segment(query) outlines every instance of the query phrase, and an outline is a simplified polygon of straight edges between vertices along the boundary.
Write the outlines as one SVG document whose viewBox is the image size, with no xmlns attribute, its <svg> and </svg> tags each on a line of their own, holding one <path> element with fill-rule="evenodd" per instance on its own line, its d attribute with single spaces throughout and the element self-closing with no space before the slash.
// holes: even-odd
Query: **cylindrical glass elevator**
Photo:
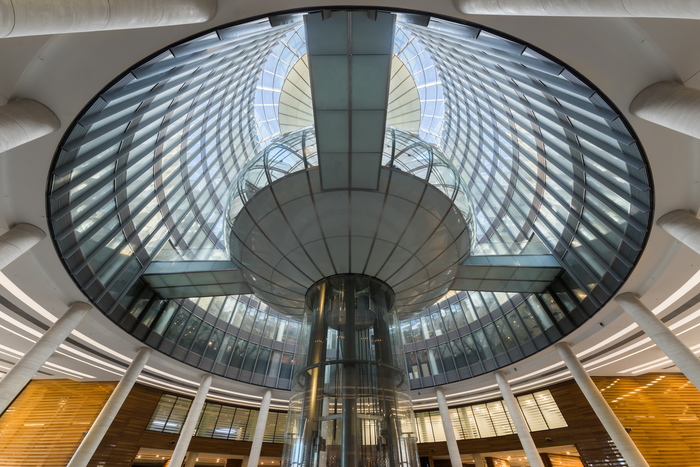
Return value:
<svg viewBox="0 0 700 467">
<path fill-rule="evenodd" d="M 356 274 L 346 274 L 329 277 L 314 284 L 307 293 L 305 313 L 296 358 L 299 370 L 295 373 L 293 393 L 291 397 L 282 466 L 295 467 L 418 466 L 414 419 L 405 370 L 404 354 L 397 315 L 393 308 L 394 294 L 390 287 L 378 279 Z"/>
</svg>

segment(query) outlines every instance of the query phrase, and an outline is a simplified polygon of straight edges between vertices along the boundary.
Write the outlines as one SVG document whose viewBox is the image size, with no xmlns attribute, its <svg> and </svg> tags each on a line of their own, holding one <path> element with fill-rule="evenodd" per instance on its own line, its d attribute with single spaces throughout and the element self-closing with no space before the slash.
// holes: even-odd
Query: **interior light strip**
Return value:
<svg viewBox="0 0 700 467">
<path fill-rule="evenodd" d="M 700 270 L 666 299 L 661 303 L 651 310 L 656 315 L 662 312 L 677 301 L 694 288 L 700 283 Z M 576 355 L 580 358 L 593 352 L 617 340 L 632 331 L 638 329 L 638 327 L 635 323 L 626 327 L 612 336 L 584 350 Z"/>
</svg>

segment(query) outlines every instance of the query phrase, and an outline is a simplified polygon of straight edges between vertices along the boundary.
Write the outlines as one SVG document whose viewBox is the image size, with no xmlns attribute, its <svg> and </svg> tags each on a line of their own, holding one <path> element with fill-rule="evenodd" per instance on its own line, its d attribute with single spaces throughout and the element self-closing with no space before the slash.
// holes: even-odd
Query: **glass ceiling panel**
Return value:
<svg viewBox="0 0 700 467">
<path fill-rule="evenodd" d="M 424 142 L 437 146 L 458 170 L 472 200 L 477 239 L 473 254 L 552 254 L 565 271 L 545 292 L 532 295 L 482 292 L 454 292 L 403 325 L 412 388 L 425 387 L 475 376 L 530 355 L 572 331 L 608 301 L 630 273 L 645 243 L 651 219 L 651 180 L 641 148 L 622 116 L 593 85 L 547 54 L 478 26 L 432 17 L 427 27 L 402 21 L 398 15 L 394 42 L 396 89 L 397 120 L 409 122 Z M 293 128 L 282 123 L 281 108 L 304 113 L 303 107 L 281 99 L 285 85 L 300 89 L 309 72 L 299 65 L 308 48 L 300 14 L 292 22 L 274 27 L 265 19 L 229 26 L 184 41 L 143 60 L 93 100 L 69 127 L 58 150 L 50 173 L 48 206 L 52 236 L 63 262 L 89 299 L 117 324 L 151 346 L 199 368 L 238 380 L 287 389 L 292 370 L 296 323 L 247 295 L 167 300 L 155 294 L 140 277 L 153 261 L 229 260 L 224 239 L 224 220 L 231 188 L 240 170 L 257 154 Z M 280 149 L 273 157 L 280 177 L 304 163 L 304 156 Z M 447 187 L 456 185 L 437 167 L 434 183 Z M 453 339 L 448 343 L 421 342 L 450 332 Z M 303 99 L 304 91 L 284 92 L 291 101 Z M 420 170 L 415 160 L 405 160 L 412 171 Z"/>
</svg>

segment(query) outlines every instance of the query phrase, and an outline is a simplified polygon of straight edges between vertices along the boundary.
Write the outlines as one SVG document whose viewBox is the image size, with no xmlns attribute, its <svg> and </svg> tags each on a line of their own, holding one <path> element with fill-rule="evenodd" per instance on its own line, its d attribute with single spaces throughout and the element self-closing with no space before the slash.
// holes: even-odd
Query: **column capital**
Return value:
<svg viewBox="0 0 700 467">
<path fill-rule="evenodd" d="M 46 106 L 36 101 L 28 99 L 24 99 L 8 103 L 0 107 L 0 153 L 56 131 L 60 128 L 60 122 L 57 116 Z M 0 13 L 0 22 L 3 17 Z"/>
<path fill-rule="evenodd" d="M 84 302 L 78 301 L 76 302 L 72 302 L 69 306 L 68 311 L 72 310 L 89 312 L 93 307 L 91 304 Z"/>
<path fill-rule="evenodd" d="M 637 294 L 633 292 L 625 292 L 619 294 L 615 296 L 615 301 L 624 306 L 624 304 L 632 304 L 637 305 L 641 304 L 641 300 Z"/>
<path fill-rule="evenodd" d="M 554 344 L 555 349 L 564 348 L 566 348 L 571 349 L 571 345 L 568 342 L 564 341 L 559 341 Z"/>
<path fill-rule="evenodd" d="M 203 375 L 200 381 L 200 388 L 204 386 L 206 386 L 208 391 L 213 381 L 213 375 L 208 373 Z"/>
<path fill-rule="evenodd" d="M 683 209 L 677 209 L 669 212 L 659 217 L 656 222 L 657 225 L 663 228 L 668 225 L 676 223 L 683 220 L 690 220 L 694 219 L 700 223 L 700 219 L 688 211 Z"/>
<path fill-rule="evenodd" d="M 25 223 L 20 223 L 15 225 L 9 230 L 0 236 L 0 270 L 1 270 L 24 254 L 41 241 L 46 235 L 42 229 L 31 224 Z M 2 141 L 2 128 L 0 128 L 0 141 Z"/>
<path fill-rule="evenodd" d="M 693 214 L 685 210 L 674 210 L 660 217 L 655 223 L 673 237 L 696 252 L 700 254 L 700 220 Z"/>
<path fill-rule="evenodd" d="M 629 110 L 633 115 L 665 127 L 696 138 L 700 138 L 700 129 L 697 123 L 700 116 L 700 90 L 689 88 L 677 83 L 664 81 L 655 83 L 645 88 L 635 97 L 630 105 Z"/>
<path fill-rule="evenodd" d="M 27 235 L 33 236 L 34 237 L 43 239 L 47 234 L 40 228 L 32 224 L 26 223 L 17 223 L 10 229 L 11 231 L 15 230 L 23 232 Z"/>
</svg>

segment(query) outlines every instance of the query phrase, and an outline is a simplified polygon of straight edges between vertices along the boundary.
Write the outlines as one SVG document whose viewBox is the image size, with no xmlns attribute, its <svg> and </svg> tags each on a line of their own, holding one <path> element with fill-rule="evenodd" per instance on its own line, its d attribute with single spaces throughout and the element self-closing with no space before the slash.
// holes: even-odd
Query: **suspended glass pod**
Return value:
<svg viewBox="0 0 700 467">
<path fill-rule="evenodd" d="M 231 192 L 228 206 L 227 221 L 228 228 L 226 238 L 230 238 L 230 226 L 246 203 L 261 190 L 285 176 L 305 170 L 318 169 L 315 128 L 309 127 L 286 134 L 271 143 L 244 168 L 238 176 Z M 388 127 L 385 134 L 381 166 L 409 174 L 432 185 L 442 192 L 460 211 L 469 225 L 473 224 L 473 212 L 467 192 L 467 186 L 453 166 L 438 148 L 405 131 Z"/>
</svg>

